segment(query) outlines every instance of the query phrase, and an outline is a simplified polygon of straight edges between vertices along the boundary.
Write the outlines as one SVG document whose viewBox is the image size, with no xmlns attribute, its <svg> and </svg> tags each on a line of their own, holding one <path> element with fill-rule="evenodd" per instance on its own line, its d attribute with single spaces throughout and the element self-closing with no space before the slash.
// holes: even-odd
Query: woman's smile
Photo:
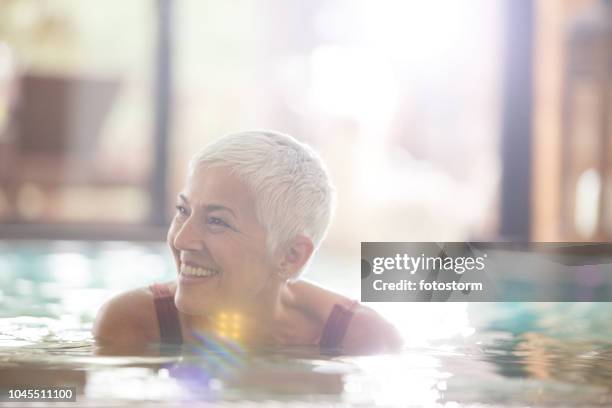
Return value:
<svg viewBox="0 0 612 408">
<path fill-rule="evenodd" d="M 220 273 L 218 270 L 209 268 L 202 267 L 191 264 L 181 263 L 180 270 L 179 283 L 183 284 L 202 283 L 211 281 L 214 278 L 220 275 Z"/>
</svg>

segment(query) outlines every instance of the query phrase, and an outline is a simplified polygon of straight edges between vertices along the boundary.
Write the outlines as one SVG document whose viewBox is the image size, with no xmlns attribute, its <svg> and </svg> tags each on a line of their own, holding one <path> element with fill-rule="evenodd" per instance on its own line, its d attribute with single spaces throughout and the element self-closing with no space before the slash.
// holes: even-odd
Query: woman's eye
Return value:
<svg viewBox="0 0 612 408">
<path fill-rule="evenodd" d="M 207 222 L 210 225 L 218 226 L 229 227 L 229 226 L 226 222 L 219 218 L 215 217 L 208 217 Z"/>
</svg>

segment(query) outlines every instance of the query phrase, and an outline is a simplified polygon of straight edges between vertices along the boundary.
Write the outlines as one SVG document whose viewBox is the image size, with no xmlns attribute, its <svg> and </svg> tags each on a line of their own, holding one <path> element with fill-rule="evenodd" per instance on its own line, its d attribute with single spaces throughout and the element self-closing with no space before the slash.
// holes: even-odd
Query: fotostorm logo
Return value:
<svg viewBox="0 0 612 408">
<path fill-rule="evenodd" d="M 612 298 L 611 284 L 607 277 L 612 277 L 612 243 L 597 243 L 471 242 L 361 242 L 361 300 L 367 302 L 575 302 L 610 302 Z M 586 269 L 594 279 L 568 281 L 567 276 L 584 276 Z"/>
<path fill-rule="evenodd" d="M 457 274 L 461 275 L 470 271 L 481 271 L 485 269 L 485 260 L 488 254 L 483 254 L 483 256 L 473 257 L 458 257 L 426 256 L 422 254 L 416 257 L 405 254 L 397 254 L 393 257 L 375 257 L 372 261 L 372 272 L 378 275 L 390 270 L 401 271 L 405 271 L 412 275 L 419 271 L 452 271 Z"/>
</svg>

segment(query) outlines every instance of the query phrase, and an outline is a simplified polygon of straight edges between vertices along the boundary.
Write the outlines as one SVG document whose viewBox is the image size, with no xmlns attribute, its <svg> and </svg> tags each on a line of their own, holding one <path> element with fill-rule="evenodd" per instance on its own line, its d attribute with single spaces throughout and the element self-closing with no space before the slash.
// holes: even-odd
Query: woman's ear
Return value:
<svg viewBox="0 0 612 408">
<path fill-rule="evenodd" d="M 297 276 L 299 272 L 311 257 L 314 248 L 311 239 L 303 235 L 299 235 L 292 240 L 285 248 L 280 264 L 280 268 L 283 277 L 291 279 Z"/>
</svg>

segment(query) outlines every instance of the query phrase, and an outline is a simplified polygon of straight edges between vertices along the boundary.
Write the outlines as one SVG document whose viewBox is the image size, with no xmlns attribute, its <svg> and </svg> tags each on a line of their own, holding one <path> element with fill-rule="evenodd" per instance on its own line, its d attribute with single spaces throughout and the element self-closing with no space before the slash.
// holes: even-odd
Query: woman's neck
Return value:
<svg viewBox="0 0 612 408">
<path fill-rule="evenodd" d="M 202 340 L 197 337 L 205 336 L 213 340 L 227 339 L 247 348 L 261 346 L 274 345 L 279 342 L 278 333 L 287 314 L 287 307 L 283 299 L 287 296 L 287 287 L 286 283 L 275 278 L 271 278 L 263 289 L 253 298 L 237 304 L 227 305 L 216 308 L 203 315 L 190 315 L 179 312 L 183 331 L 187 335 L 185 341 L 198 343 Z"/>
</svg>

